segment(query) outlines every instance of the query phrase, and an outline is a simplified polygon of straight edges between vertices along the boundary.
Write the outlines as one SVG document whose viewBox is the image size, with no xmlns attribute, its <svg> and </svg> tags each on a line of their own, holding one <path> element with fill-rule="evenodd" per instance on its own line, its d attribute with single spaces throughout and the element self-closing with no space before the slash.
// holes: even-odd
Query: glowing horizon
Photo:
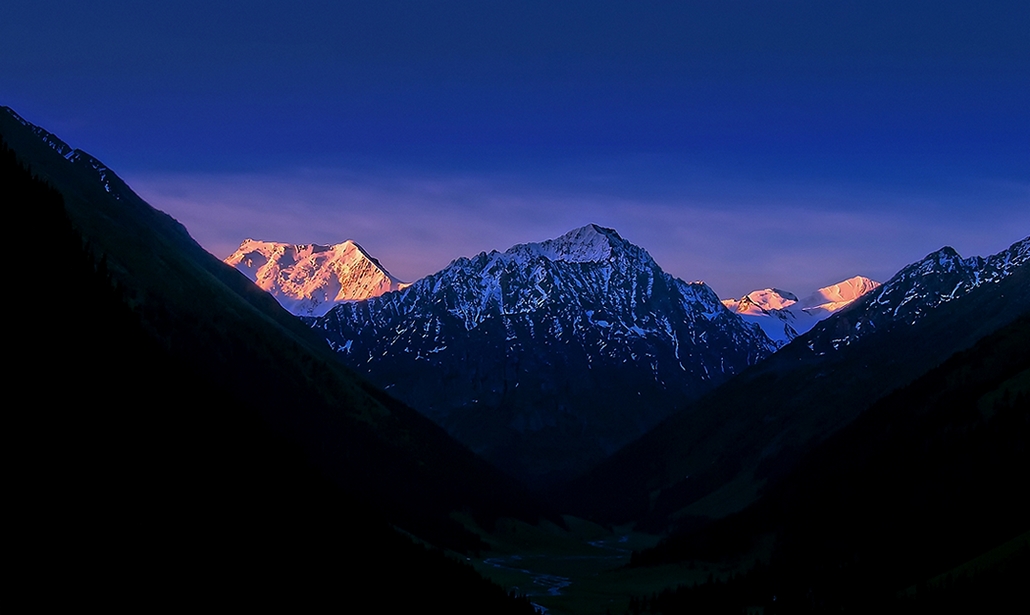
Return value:
<svg viewBox="0 0 1030 615">
<path fill-rule="evenodd" d="M 400 278 L 413 280 L 442 268 L 453 258 L 550 238 L 591 222 L 615 228 L 677 278 L 705 280 L 724 298 L 771 285 L 801 293 L 859 274 L 879 280 L 946 244 L 965 255 L 997 253 L 1030 230 L 1030 36 L 1030 3 L 1005 0 L 986 4 L 965 1 L 829 3 L 813 0 L 784 3 L 744 0 L 736 4 L 609 1 L 392 3 L 336 2 L 316 7 L 274 0 L 255 0 L 243 11 L 219 3 L 155 5 L 102 0 L 87 6 L 68 0 L 7 5 L 0 27 L 0 103 L 103 161 L 154 205 L 181 220 L 206 249 L 223 258 L 247 237 L 298 243 L 356 240 Z"/>
<path fill-rule="evenodd" d="M 996 216 L 985 215 L 987 207 L 944 218 L 927 219 L 922 211 L 909 212 L 902 197 L 884 198 L 876 207 L 858 211 L 854 201 L 866 202 L 862 196 L 837 197 L 837 207 L 827 207 L 828 197 L 811 197 L 821 206 L 808 208 L 786 196 L 769 194 L 763 203 L 743 197 L 730 203 L 711 199 L 692 202 L 642 201 L 603 195 L 572 196 L 533 191 L 533 187 L 496 186 L 486 179 L 383 180 L 374 184 L 339 173 L 306 171 L 281 175 L 144 174 L 128 181 L 148 202 L 178 219 L 207 250 L 222 260 L 236 250 L 244 239 L 301 244 L 336 244 L 349 240 L 359 244 L 394 276 L 408 283 L 438 271 L 455 259 L 493 250 L 503 251 L 516 244 L 544 241 L 591 222 L 614 228 L 628 240 L 649 251 L 664 270 L 686 281 L 704 280 L 721 298 L 738 297 L 755 290 L 775 287 L 802 294 L 860 275 L 882 282 L 906 265 L 948 244 L 965 256 L 994 254 L 1026 236 L 1025 229 L 1030 229 L 1030 212 L 1008 207 L 1005 193 L 997 197 Z"/>
</svg>

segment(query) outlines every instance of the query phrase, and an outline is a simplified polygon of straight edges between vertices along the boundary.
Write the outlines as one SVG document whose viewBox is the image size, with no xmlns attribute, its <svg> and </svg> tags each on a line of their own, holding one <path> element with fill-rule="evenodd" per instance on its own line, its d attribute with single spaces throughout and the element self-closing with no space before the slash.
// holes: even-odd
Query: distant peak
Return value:
<svg viewBox="0 0 1030 615">
<path fill-rule="evenodd" d="M 330 245 L 314 244 L 295 244 L 247 239 L 242 242 L 238 250 L 225 259 L 226 263 L 239 269 L 260 287 L 274 295 L 282 305 L 295 314 L 307 316 L 321 316 L 338 302 L 363 300 L 408 286 L 390 274 L 380 262 L 352 240 Z"/>
<path fill-rule="evenodd" d="M 880 283 L 867 277 L 859 275 L 857 275 L 837 283 L 837 286 L 843 285 L 858 286 L 878 286 Z"/>
<path fill-rule="evenodd" d="M 382 272 L 385 275 L 395 281 L 399 282 L 401 281 L 390 274 L 382 264 L 359 244 L 352 240 L 347 240 L 339 244 L 336 244 L 330 247 L 333 251 L 342 252 L 351 249 L 355 250 Z"/>
<path fill-rule="evenodd" d="M 966 260 L 953 248 L 949 246 L 945 246 L 925 256 L 923 259 L 902 269 L 896 277 L 900 276 L 903 278 L 907 276 L 924 275 L 934 272 L 946 272 L 967 269 L 975 265 L 976 257 Z"/>
<path fill-rule="evenodd" d="M 569 245 L 594 245 L 600 242 L 623 244 L 625 241 L 614 229 L 602 227 L 595 224 L 589 224 L 570 231 L 557 238 L 547 241 L 555 243 L 559 243 Z"/>
<path fill-rule="evenodd" d="M 737 313 L 748 313 L 753 312 L 764 313 L 770 310 L 779 310 L 787 308 L 798 301 L 797 296 L 787 291 L 775 288 L 767 288 L 750 292 L 739 300 L 731 299 L 722 303 Z"/>
<path fill-rule="evenodd" d="M 280 242 L 257 240 L 248 237 L 241 244 L 235 253 L 225 260 L 234 266 L 244 254 L 257 252 L 269 258 L 273 253 L 281 255 L 288 253 L 293 255 L 294 260 L 298 260 L 322 253 L 332 253 L 336 258 L 361 259 L 369 261 L 385 275 L 393 279 L 392 275 L 372 256 L 358 243 L 349 239 L 339 243 L 326 245 L 314 243 L 308 244 L 295 244 Z"/>
<path fill-rule="evenodd" d="M 299 257 L 326 252 L 331 252 L 337 254 L 342 254 L 346 252 L 356 251 L 362 256 L 370 260 L 375 260 L 359 245 L 351 240 L 335 244 L 319 244 L 315 243 L 305 244 L 296 244 L 281 242 L 258 240 L 247 238 L 240 245 L 236 253 L 255 252 L 260 252 L 266 256 L 274 252 L 279 254 L 287 252 L 294 253 Z"/>
<path fill-rule="evenodd" d="M 957 257 L 961 257 L 959 253 L 951 246 L 943 246 L 943 247 L 929 254 L 926 258 L 930 258 L 938 256 Z"/>
<path fill-rule="evenodd" d="M 855 276 L 825 287 L 818 289 L 815 293 L 828 298 L 832 297 L 835 300 L 852 300 L 879 286 L 880 283 L 864 276 Z"/>
<path fill-rule="evenodd" d="M 923 259 L 923 262 L 931 262 L 948 265 L 966 260 L 961 255 L 957 250 L 950 246 L 945 246 L 929 254 Z"/>
<path fill-rule="evenodd" d="M 615 229 L 604 227 L 592 223 L 570 232 L 582 233 L 583 232 L 591 232 L 604 235 L 619 241 L 624 241 Z"/>
<path fill-rule="evenodd" d="M 651 258 L 645 251 L 622 238 L 617 231 L 593 223 L 572 230 L 556 238 L 537 243 L 521 244 L 507 251 L 508 254 L 529 253 L 541 255 L 553 261 L 578 262 L 582 263 L 610 261 L 617 256 L 627 256 L 651 262 Z"/>
<path fill-rule="evenodd" d="M 799 302 L 803 310 L 810 311 L 816 309 L 826 310 L 830 312 L 834 312 L 850 304 L 862 296 L 879 287 L 880 283 L 864 276 L 855 276 L 819 289 Z"/>
<path fill-rule="evenodd" d="M 797 296 L 788 291 L 776 288 L 770 288 L 754 291 L 748 294 L 748 298 L 767 297 L 773 298 L 774 297 L 779 298 L 784 300 L 797 301 Z"/>
</svg>

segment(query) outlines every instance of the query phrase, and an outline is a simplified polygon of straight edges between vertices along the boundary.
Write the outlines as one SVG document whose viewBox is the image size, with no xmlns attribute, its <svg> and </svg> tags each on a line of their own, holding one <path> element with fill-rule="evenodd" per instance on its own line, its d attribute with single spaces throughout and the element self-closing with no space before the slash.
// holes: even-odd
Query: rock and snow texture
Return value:
<svg viewBox="0 0 1030 615">
<path fill-rule="evenodd" d="M 315 323 L 346 363 L 448 429 L 460 440 L 513 473 L 531 480 L 546 474 L 576 472 L 627 443 L 692 398 L 772 353 L 776 347 L 758 330 L 727 310 L 707 284 L 683 282 L 663 272 L 646 251 L 628 242 L 612 230 L 589 224 L 555 239 L 455 260 L 446 268 L 399 291 L 364 301 L 338 305 Z"/>
<path fill-rule="evenodd" d="M 963 259 L 952 247 L 945 247 L 902 269 L 888 281 L 860 300 L 847 313 L 847 318 L 840 318 L 830 321 L 808 340 L 808 347 L 820 355 L 850 344 L 878 329 L 896 325 L 912 325 L 926 315 L 986 284 L 996 283 L 1007 277 L 1030 261 L 1030 236 L 1015 243 L 1006 250 L 985 258 L 977 256 Z"/>
<path fill-rule="evenodd" d="M 758 325 L 769 338 L 780 348 L 798 336 L 807 332 L 819 322 L 852 303 L 869 292 L 881 285 L 867 277 L 856 276 L 820 289 L 801 299 L 789 292 L 773 288 L 754 291 L 739 299 L 729 299 L 721 301 L 725 306 L 748 322 Z"/>
<path fill-rule="evenodd" d="M 299 245 L 246 239 L 234 253 L 225 259 L 226 263 L 239 269 L 261 288 L 274 296 L 284 308 L 298 316 L 318 317 L 323 315 L 339 302 L 363 300 L 402 288 L 406 285 L 393 276 L 355 242 L 349 241 L 333 245 L 303 244 Z"/>
</svg>

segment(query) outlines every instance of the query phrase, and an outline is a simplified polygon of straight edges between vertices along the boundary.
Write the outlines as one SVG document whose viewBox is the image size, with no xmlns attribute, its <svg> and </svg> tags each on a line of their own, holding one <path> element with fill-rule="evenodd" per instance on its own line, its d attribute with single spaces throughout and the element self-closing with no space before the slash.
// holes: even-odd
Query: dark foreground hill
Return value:
<svg viewBox="0 0 1030 615">
<path fill-rule="evenodd" d="M 689 524 L 741 510 L 785 474 L 810 448 L 849 423 L 881 397 L 915 379 L 953 354 L 1020 317 L 1030 307 L 1030 240 L 1024 239 L 994 257 L 962 259 L 949 248 L 936 252 L 902 270 L 887 283 L 793 341 L 764 362 L 748 370 L 612 456 L 561 494 L 571 509 L 607 521 L 643 520 L 657 529 L 670 523 Z"/>
<path fill-rule="evenodd" d="M 1030 569 L 1030 503 L 1025 496 L 1026 470 L 1030 465 L 1030 313 L 1025 315 L 875 404 L 858 419 L 806 456 L 788 476 L 746 510 L 698 529 L 674 535 L 655 548 L 635 555 L 637 565 L 647 565 L 692 559 L 725 560 L 739 557 L 772 540 L 773 550 L 766 563 L 731 581 L 667 592 L 647 606 L 662 612 L 738 612 L 746 606 L 764 606 L 768 612 L 1003 612 L 1024 600 Z"/>
<path fill-rule="evenodd" d="M 239 274 L 202 250 L 174 220 L 149 207 L 99 162 L 3 109 L 0 113 L 0 189 L 18 254 L 33 250 L 33 268 L 61 274 L 59 286 L 46 296 L 20 285 L 33 271 L 17 271 L 9 288 L 9 304 L 18 303 L 20 313 L 10 319 L 8 433 L 13 464 L 8 501 L 16 545 L 9 553 L 17 568 L 19 590 L 32 593 L 36 603 L 104 604 L 110 606 L 212 603 L 237 606 L 360 605 L 386 611 L 412 612 L 438 601 L 459 612 L 532 612 L 529 603 L 509 597 L 466 566 L 395 531 L 396 525 L 430 542 L 458 550 L 476 549 L 479 542 L 447 516 L 460 509 L 487 525 L 500 514 L 534 520 L 540 512 L 520 488 L 458 445 L 432 423 L 348 373 L 307 329 Z"/>
</svg>

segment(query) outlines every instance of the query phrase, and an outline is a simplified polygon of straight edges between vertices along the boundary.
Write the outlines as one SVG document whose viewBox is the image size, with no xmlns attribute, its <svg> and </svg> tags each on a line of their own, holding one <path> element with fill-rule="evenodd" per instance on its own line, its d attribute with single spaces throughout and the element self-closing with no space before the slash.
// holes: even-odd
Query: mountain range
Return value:
<svg viewBox="0 0 1030 615">
<path fill-rule="evenodd" d="M 892 321 L 910 321 L 982 284 L 999 280 L 1026 261 L 1025 243 L 988 258 L 962 259 L 948 247 L 903 270 L 885 286 L 860 275 L 818 290 L 801 299 L 787 291 L 770 288 L 721 302 L 732 317 L 715 307 L 718 299 L 705 284 L 671 280 L 644 250 L 625 241 L 615 230 L 589 225 L 555 239 L 457 261 L 401 292 L 358 303 L 349 302 L 307 322 L 321 331 L 344 361 L 445 427 L 449 433 L 509 473 L 538 486 L 557 484 L 591 467 L 747 365 L 751 365 L 876 290 L 873 306 L 839 319 L 810 337 L 808 348 L 823 356 Z M 312 254 L 306 268 L 295 268 L 296 287 L 325 287 L 327 264 L 319 268 Z M 712 329 L 731 332 L 737 347 L 724 344 L 713 354 L 709 336 Z M 256 242 L 247 242 L 227 262 L 246 268 L 242 254 L 253 253 Z M 379 291 L 390 287 L 381 267 L 366 267 L 380 283 Z M 679 300 L 663 302 L 662 284 L 679 292 Z M 264 243 L 266 253 L 286 252 L 284 244 Z M 745 361 L 725 365 L 744 349 Z M 361 251 L 358 262 L 379 264 Z M 640 364 L 643 356 L 651 370 L 629 367 Z M 670 324 L 689 323 L 686 333 Z M 716 357 L 719 371 L 712 377 Z M 684 357 L 694 361 L 689 370 Z"/>
<path fill-rule="evenodd" d="M 363 300 L 401 289 L 409 285 L 392 276 L 379 261 L 351 239 L 334 245 L 298 244 L 256 240 L 247 238 L 224 262 L 239 269 L 260 287 L 274 296 L 285 309 L 298 316 L 307 317 L 322 316 L 338 303 Z M 779 347 L 878 286 L 878 282 L 862 276 L 856 276 L 819 289 L 800 299 L 791 292 L 773 288 L 752 291 L 741 298 L 722 300 L 723 305 L 749 322 L 759 325 L 764 333 Z"/>
<path fill-rule="evenodd" d="M 615 230 L 588 225 L 551 240 L 457 260 L 442 271 L 410 285 L 401 284 L 351 240 L 335 246 L 295 245 L 247 240 L 225 262 L 240 269 L 297 316 L 326 316 L 309 322 L 321 331 L 346 363 L 445 427 L 451 435 L 514 475 L 533 483 L 554 483 L 582 471 L 640 435 L 677 408 L 776 349 L 879 285 L 860 276 L 818 290 L 801 302 L 791 293 L 769 289 L 722 303 L 704 283 L 685 283 L 667 276 L 644 250 L 626 241 Z M 365 299 L 369 302 L 331 308 L 333 304 Z M 375 299 L 392 289 L 404 292 Z M 649 371 L 631 366 L 649 364 Z"/>
<path fill-rule="evenodd" d="M 38 302 L 12 337 L 12 507 L 21 540 L 12 544 L 16 583 L 43 604 L 139 605 L 144 600 L 301 608 L 373 597 L 379 610 L 411 613 L 437 603 L 457 613 L 532 613 L 533 605 L 480 577 L 468 563 L 510 588 L 537 566 L 574 566 L 542 600 L 557 613 L 621 611 L 914 612 L 999 611 L 1021 595 L 1030 565 L 1030 535 L 1022 489 L 1030 444 L 1030 266 L 1030 237 L 990 257 L 963 257 L 945 247 L 902 269 L 879 287 L 860 279 L 821 294 L 834 312 L 804 331 L 796 327 L 820 301 L 771 288 L 725 306 L 705 284 L 677 281 L 613 229 L 589 225 L 552 240 L 456 260 L 441 272 L 376 297 L 341 302 L 323 315 L 298 319 L 252 282 L 265 262 L 277 260 L 265 278 L 280 280 L 280 297 L 338 256 L 372 277 L 386 271 L 354 245 L 250 250 L 251 279 L 207 254 L 176 221 L 146 204 L 106 165 L 3 107 L 0 111 L 0 188 L 14 222 L 13 246 L 43 271 L 61 271 L 62 300 Z M 628 550 L 608 548 L 639 536 L 640 529 L 666 534 L 656 548 L 638 549 L 627 569 Z M 580 538 L 604 556 L 587 565 L 555 553 Z M 518 566 L 502 569 L 475 553 L 499 545 Z M 446 431 L 482 445 L 490 464 L 454 440 Z M 790 337 L 777 341 L 763 333 L 763 321 Z M 536 480 L 535 494 L 507 474 Z M 606 528 L 632 521 L 634 533 Z"/>
</svg>

